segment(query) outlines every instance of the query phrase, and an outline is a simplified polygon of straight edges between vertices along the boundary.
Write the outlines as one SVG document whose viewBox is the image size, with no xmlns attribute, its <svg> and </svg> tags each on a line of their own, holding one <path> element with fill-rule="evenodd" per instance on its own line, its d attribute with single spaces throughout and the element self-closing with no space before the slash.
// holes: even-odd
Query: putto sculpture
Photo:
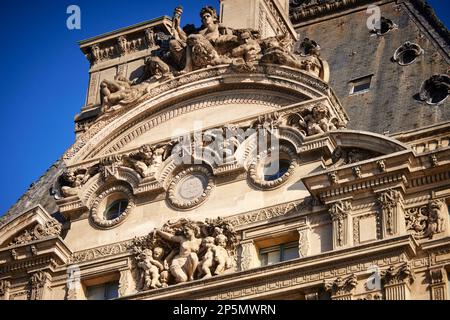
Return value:
<svg viewBox="0 0 450 320">
<path fill-rule="evenodd" d="M 155 229 L 148 236 L 134 240 L 135 271 L 137 271 L 138 290 L 143 291 L 167 286 L 171 284 L 183 283 L 199 279 L 204 279 L 232 271 L 235 266 L 235 258 L 237 242 L 237 235 L 230 224 L 219 218 L 215 220 L 207 220 L 203 222 L 196 222 L 186 219 L 181 219 L 175 222 L 168 222 L 160 229 Z"/>
</svg>

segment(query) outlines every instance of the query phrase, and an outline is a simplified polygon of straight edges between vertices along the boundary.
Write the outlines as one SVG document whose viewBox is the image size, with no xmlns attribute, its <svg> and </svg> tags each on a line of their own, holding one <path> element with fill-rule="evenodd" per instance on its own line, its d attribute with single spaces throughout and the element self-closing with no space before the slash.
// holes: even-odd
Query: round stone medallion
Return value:
<svg viewBox="0 0 450 320">
<path fill-rule="evenodd" d="M 179 209 L 193 209 L 205 201 L 212 190 L 214 185 L 209 170 L 201 166 L 196 166 L 184 170 L 175 176 L 170 185 L 168 195 L 168 200 L 171 205 Z"/>
</svg>

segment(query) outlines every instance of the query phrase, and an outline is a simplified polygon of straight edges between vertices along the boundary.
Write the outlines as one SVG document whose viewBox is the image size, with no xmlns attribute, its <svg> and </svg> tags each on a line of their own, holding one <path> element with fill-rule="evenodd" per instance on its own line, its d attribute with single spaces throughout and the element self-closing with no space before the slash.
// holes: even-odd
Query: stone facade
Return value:
<svg viewBox="0 0 450 320">
<path fill-rule="evenodd" d="M 87 102 L 76 119 L 77 139 L 61 158 L 0 221 L 0 300 L 78 299 L 226 299 L 362 300 L 449 299 L 448 276 L 450 269 L 449 185 L 450 177 L 450 116 L 448 109 L 449 33 L 421 1 L 376 1 L 383 15 L 379 28 L 367 28 L 367 1 L 300 1 L 254 0 L 246 2 L 222 0 L 220 13 L 210 6 L 201 10 L 202 28 L 182 28 L 183 7 L 176 8 L 172 17 L 164 17 L 81 42 L 81 49 L 91 63 Z M 371 74 L 371 85 L 365 86 L 361 79 Z M 247 19 L 237 19 L 236 13 L 248 12 Z"/>
</svg>

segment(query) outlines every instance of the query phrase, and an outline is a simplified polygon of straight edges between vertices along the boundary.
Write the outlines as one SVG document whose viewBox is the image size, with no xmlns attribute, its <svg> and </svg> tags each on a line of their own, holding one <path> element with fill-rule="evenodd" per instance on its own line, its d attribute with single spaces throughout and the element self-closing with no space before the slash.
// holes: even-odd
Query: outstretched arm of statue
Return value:
<svg viewBox="0 0 450 320">
<path fill-rule="evenodd" d="M 156 229 L 155 232 L 164 239 L 168 241 L 180 243 L 184 240 L 182 237 L 176 236 L 166 232 L 164 232 L 160 230 Z"/>
<path fill-rule="evenodd" d="M 164 265 L 159 261 L 155 259 L 152 258 L 151 257 L 150 262 L 154 265 L 161 271 L 165 270 L 164 269 Z"/>
</svg>

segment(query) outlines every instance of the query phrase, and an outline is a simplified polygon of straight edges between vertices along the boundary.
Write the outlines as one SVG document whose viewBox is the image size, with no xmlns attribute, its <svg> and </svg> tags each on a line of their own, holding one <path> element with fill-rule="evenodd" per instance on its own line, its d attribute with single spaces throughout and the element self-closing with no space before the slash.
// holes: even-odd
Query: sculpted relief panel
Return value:
<svg viewBox="0 0 450 320">
<path fill-rule="evenodd" d="M 138 274 L 138 290 L 144 291 L 164 287 L 173 284 L 182 283 L 199 279 L 203 279 L 233 271 L 236 267 L 236 256 L 237 234 L 228 222 L 220 219 L 197 222 L 186 219 L 182 219 L 178 221 L 166 223 L 161 229 L 156 229 L 146 237 L 135 239 L 133 248 L 135 268 Z"/>
</svg>

